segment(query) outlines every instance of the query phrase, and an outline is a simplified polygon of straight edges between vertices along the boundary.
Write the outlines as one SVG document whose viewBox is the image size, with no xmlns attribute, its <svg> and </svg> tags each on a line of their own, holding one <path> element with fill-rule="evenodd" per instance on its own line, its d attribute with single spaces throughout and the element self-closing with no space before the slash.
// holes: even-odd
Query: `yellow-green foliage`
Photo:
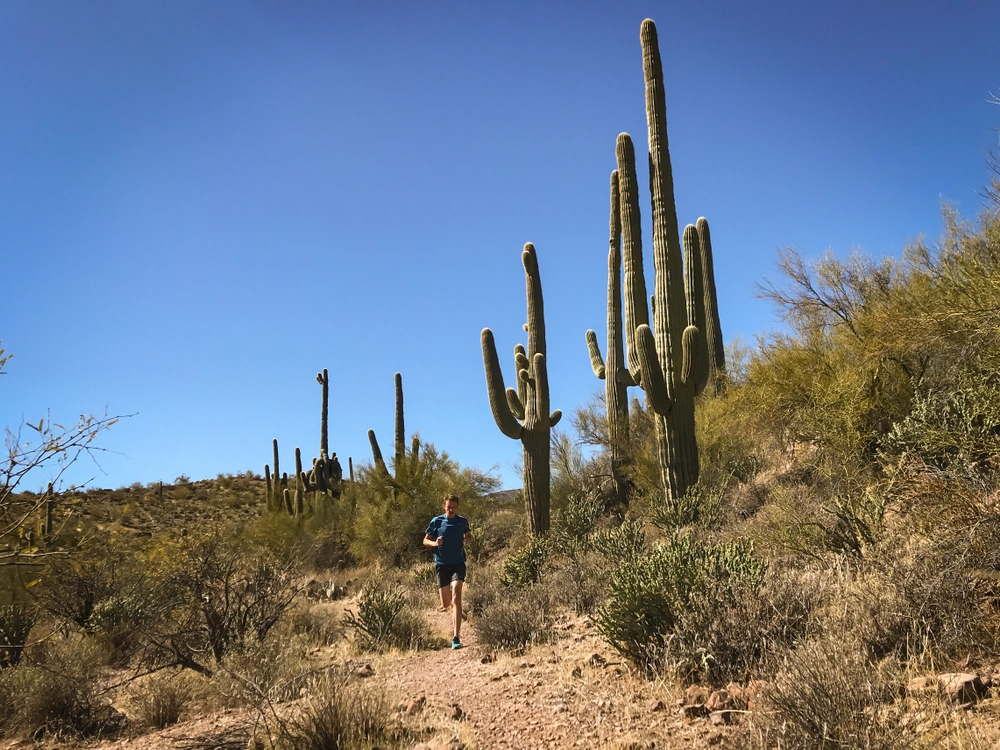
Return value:
<svg viewBox="0 0 1000 750">
<path fill-rule="evenodd" d="M 782 254 L 778 265 L 787 283 L 763 287 L 762 295 L 778 305 L 790 329 L 761 341 L 748 362 L 745 377 L 732 394 L 739 408 L 788 448 L 809 448 L 809 462 L 835 483 L 880 475 L 880 467 L 906 453 L 920 461 L 952 458 L 969 447 L 971 463 L 998 446 L 992 431 L 999 423 L 997 367 L 1000 363 L 1000 216 L 987 214 L 975 227 L 946 212 L 946 236 L 936 249 L 919 242 L 909 247 L 901 260 L 888 259 L 878 262 L 858 254 L 843 262 L 829 254 L 809 264 L 792 250 Z M 940 434 L 933 441 L 921 432 Z"/>
<path fill-rule="evenodd" d="M 498 488 L 498 480 L 492 476 L 475 470 L 462 468 L 444 452 L 440 452 L 431 444 L 425 444 L 416 456 L 409 455 L 400 466 L 395 466 L 395 478 L 377 465 L 361 466 L 357 471 L 357 481 L 352 492 L 352 500 L 355 504 L 352 551 L 358 560 L 364 563 L 379 563 L 398 565 L 414 561 L 424 549 L 422 543 L 426 527 L 431 518 L 442 513 L 442 501 L 445 494 L 456 494 L 461 500 L 459 513 L 469 518 L 473 526 L 482 513 L 478 499 Z"/>
</svg>

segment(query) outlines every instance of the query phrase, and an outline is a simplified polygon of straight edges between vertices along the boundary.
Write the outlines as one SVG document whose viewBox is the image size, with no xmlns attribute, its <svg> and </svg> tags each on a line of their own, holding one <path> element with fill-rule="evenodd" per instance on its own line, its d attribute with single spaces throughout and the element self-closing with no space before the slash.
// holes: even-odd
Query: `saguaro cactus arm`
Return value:
<svg viewBox="0 0 1000 750">
<path fill-rule="evenodd" d="M 526 243 L 522 252 L 522 261 L 526 276 L 527 318 L 526 330 L 528 334 L 528 340 L 527 351 L 533 354 L 546 354 L 544 311 L 541 283 L 536 251 L 532 243 Z"/>
<path fill-rule="evenodd" d="M 649 325 L 640 325 L 635 332 L 636 349 L 640 367 L 643 374 L 641 385 L 647 396 L 649 404 L 655 413 L 665 417 L 670 412 L 672 407 L 672 402 L 668 395 L 663 371 L 658 360 L 654 335 Z"/>
<path fill-rule="evenodd" d="M 709 358 L 709 380 L 716 380 L 716 389 L 720 387 L 725 370 L 725 356 L 714 276 L 714 262 L 709 225 L 705 217 L 700 217 L 695 224 L 699 236 L 702 259 L 702 270 L 704 281 L 704 294 L 705 324 L 703 329 Z"/>
<path fill-rule="evenodd" d="M 586 333 L 586 337 L 592 369 L 596 377 L 602 380 L 606 378 L 606 368 L 600 350 L 595 331 L 588 329 Z"/>
<path fill-rule="evenodd" d="M 387 471 L 383 456 L 378 443 L 374 430 L 370 429 L 368 431 L 368 436 L 370 443 L 374 461 L 376 465 L 382 467 L 383 470 Z"/>
<path fill-rule="evenodd" d="M 395 464 L 397 472 L 402 464 L 405 457 L 405 436 L 402 381 L 401 374 L 397 371 L 394 376 L 395 390 L 395 441 L 394 445 L 395 453 Z"/>
<path fill-rule="evenodd" d="M 502 434 L 512 439 L 520 439 L 522 434 L 522 428 L 520 423 L 513 413 L 509 403 L 509 390 L 505 388 L 494 339 L 492 332 L 489 328 L 484 328 L 481 334 L 481 341 L 490 407 L 496 423 Z M 520 411 L 523 419 L 523 405 Z"/>
</svg>

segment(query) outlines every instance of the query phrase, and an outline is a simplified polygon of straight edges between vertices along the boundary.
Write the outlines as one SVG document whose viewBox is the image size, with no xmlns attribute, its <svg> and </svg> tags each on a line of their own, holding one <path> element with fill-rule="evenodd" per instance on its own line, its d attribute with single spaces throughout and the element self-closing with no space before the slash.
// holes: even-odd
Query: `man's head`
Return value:
<svg viewBox="0 0 1000 750">
<path fill-rule="evenodd" d="M 444 507 L 445 514 L 449 519 L 453 518 L 457 515 L 459 504 L 459 499 L 456 495 L 450 494 L 444 497 L 443 507 Z"/>
</svg>

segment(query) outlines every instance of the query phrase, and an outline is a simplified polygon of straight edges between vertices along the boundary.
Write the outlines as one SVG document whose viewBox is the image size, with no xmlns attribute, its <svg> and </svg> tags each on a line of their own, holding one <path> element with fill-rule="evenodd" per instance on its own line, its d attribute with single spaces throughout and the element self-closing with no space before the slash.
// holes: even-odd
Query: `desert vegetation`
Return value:
<svg viewBox="0 0 1000 750">
<path fill-rule="evenodd" d="M 586 337 L 594 372 L 607 387 L 565 419 L 550 409 L 539 263 L 532 244 L 521 254 L 528 286 L 527 346 L 515 350 L 516 388 L 505 388 L 491 331 L 481 335 L 488 400 L 500 432 L 523 443 L 524 487 L 502 494 L 495 476 L 460 464 L 404 426 L 402 376 L 395 374 L 396 421 L 392 457 L 386 460 L 371 430 L 372 459 L 343 470 L 330 448 L 328 372 L 323 369 L 319 455 L 307 470 L 296 447 L 294 475 L 281 474 L 277 442 L 264 472 L 105 490 L 24 491 L 14 451 L 0 493 L 3 587 L 0 602 L 0 736 L 54 745 L 149 735 L 186 723 L 190 728 L 162 739 L 163 747 L 292 748 L 429 747 L 420 702 L 372 673 L 419 672 L 449 640 L 432 618 L 436 595 L 433 564 L 421 540 L 444 495 L 457 494 L 473 530 L 466 607 L 477 644 L 456 656 L 481 666 L 522 658 L 527 671 L 590 628 L 604 649 L 567 674 L 547 672 L 549 682 L 586 680 L 588 671 L 613 666 L 635 704 L 651 695 L 681 702 L 654 705 L 620 741 L 568 734 L 564 746 L 649 747 L 669 736 L 650 716 L 668 709 L 714 744 L 753 748 L 993 747 L 1000 736 L 989 688 L 1000 675 L 1000 381 L 1000 184 L 991 182 L 989 208 L 974 221 L 945 210 L 945 233 L 938 243 L 916 240 L 899 259 L 779 256 L 779 277 L 758 288 L 786 319 L 785 331 L 722 350 L 708 222 L 701 219 L 681 232 L 674 211 L 656 27 L 643 23 L 656 273 L 651 316 L 642 267 L 635 147 L 627 133 L 618 138 L 611 187 L 607 341 L 604 356 L 592 330 Z M 54 437 L 71 447 L 88 446 L 113 421 L 104 417 Z M 487 728 L 437 746 L 493 747 Z M 450 735 L 464 713 L 456 707 L 452 724 L 429 728 Z M 627 388 L 639 386 L 645 399 L 629 398 Z"/>
</svg>

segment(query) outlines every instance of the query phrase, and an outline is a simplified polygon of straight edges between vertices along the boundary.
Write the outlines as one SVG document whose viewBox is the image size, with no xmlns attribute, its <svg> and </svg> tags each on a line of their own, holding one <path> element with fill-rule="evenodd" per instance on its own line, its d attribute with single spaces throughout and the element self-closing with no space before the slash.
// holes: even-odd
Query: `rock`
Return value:
<svg viewBox="0 0 1000 750">
<path fill-rule="evenodd" d="M 687 688 L 685 695 L 687 705 L 704 705 L 707 703 L 709 696 L 709 691 L 704 687 L 696 685 L 692 685 Z"/>
<path fill-rule="evenodd" d="M 725 688 L 732 698 L 734 709 L 742 709 L 746 708 L 747 700 L 746 690 L 738 684 L 731 682 Z"/>
<path fill-rule="evenodd" d="M 608 662 L 604 657 L 597 653 L 594 653 L 588 658 L 587 663 L 591 666 L 595 667 L 602 666 Z"/>
<path fill-rule="evenodd" d="M 410 700 L 405 709 L 406 715 L 414 715 L 422 711 L 426 703 L 426 696 L 420 696 Z"/>
<path fill-rule="evenodd" d="M 707 708 L 704 704 L 689 704 L 682 706 L 682 713 L 685 718 L 695 718 L 707 716 L 709 712 Z"/>
<path fill-rule="evenodd" d="M 732 711 L 728 710 L 717 710 L 711 712 L 709 715 L 709 719 L 712 724 L 717 726 L 730 724 L 732 720 Z"/>
<path fill-rule="evenodd" d="M 575 678 L 582 678 L 582 669 L 579 665 L 571 671 L 571 676 Z"/>
<path fill-rule="evenodd" d="M 734 707 L 734 700 L 728 690 L 723 689 L 713 691 L 709 696 L 706 702 L 706 706 L 710 712 L 721 711 L 728 711 Z"/>
<path fill-rule="evenodd" d="M 489 664 L 495 662 L 496 658 L 494 654 L 490 653 L 482 657 L 480 661 L 481 664 Z"/>
<path fill-rule="evenodd" d="M 664 711 L 666 707 L 662 700 L 656 700 L 650 704 L 649 709 L 650 712 L 659 712 Z"/>
<path fill-rule="evenodd" d="M 360 678 L 366 678 L 374 675 L 374 671 L 370 664 L 367 663 L 357 667 L 353 670 L 353 675 Z"/>
<path fill-rule="evenodd" d="M 933 678 L 929 676 L 917 676 L 909 680 L 906 690 L 909 692 L 914 693 L 924 692 L 936 686 Z"/>
<path fill-rule="evenodd" d="M 770 683 L 764 680 L 755 680 L 751 680 L 744 692 L 748 708 L 752 710 L 759 706 L 761 695 L 770 687 Z"/>
<path fill-rule="evenodd" d="M 449 715 L 451 719 L 457 721 L 462 719 L 464 715 L 464 712 L 460 705 L 454 702 L 451 706 Z"/>
<path fill-rule="evenodd" d="M 978 674 L 970 672 L 938 674 L 938 686 L 941 693 L 951 701 L 959 703 L 970 703 L 985 695 L 986 687 Z"/>
</svg>

